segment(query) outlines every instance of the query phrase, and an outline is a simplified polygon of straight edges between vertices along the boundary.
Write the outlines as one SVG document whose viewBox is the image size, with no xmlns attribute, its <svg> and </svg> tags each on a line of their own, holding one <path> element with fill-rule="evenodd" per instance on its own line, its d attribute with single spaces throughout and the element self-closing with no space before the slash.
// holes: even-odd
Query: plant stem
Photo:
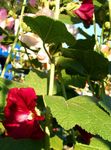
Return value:
<svg viewBox="0 0 111 150">
<path fill-rule="evenodd" d="M 45 43 L 43 43 L 43 47 L 48 57 L 49 57 L 50 61 L 52 61 L 52 59 L 49 52 L 47 50 L 45 46 Z"/>
<path fill-rule="evenodd" d="M 51 124 L 51 121 L 49 107 L 48 109 L 46 105 L 45 104 L 46 110 L 46 118 L 45 131 L 46 135 L 45 140 L 45 150 L 50 150 L 50 132 L 49 128 Z M 54 79 L 55 69 L 55 64 L 53 59 L 51 62 L 50 71 L 49 86 L 49 88 L 48 95 L 51 96 L 53 95 Z"/>
<path fill-rule="evenodd" d="M 54 80 L 55 69 L 55 65 L 54 61 L 51 62 L 50 75 L 49 87 L 49 91 L 48 95 L 52 96 L 53 94 Z"/>
<path fill-rule="evenodd" d="M 95 96 L 94 90 L 91 84 L 90 77 L 88 75 L 88 78 L 87 78 L 89 86 L 92 92 L 93 96 Z"/>
<path fill-rule="evenodd" d="M 93 20 L 94 32 L 96 45 L 96 51 L 99 52 L 99 45 L 97 36 L 96 23 L 95 18 L 95 14 L 93 14 Z"/>
<path fill-rule="evenodd" d="M 110 27 L 110 31 L 109 40 L 111 40 L 111 0 L 108 0 L 109 6 L 109 15 Z"/>
<path fill-rule="evenodd" d="M 1 77 L 5 77 L 4 76 L 6 69 L 7 65 L 8 65 L 11 58 L 11 55 L 14 50 L 15 47 L 18 40 L 20 29 L 23 18 L 23 16 L 26 5 L 27 0 L 24 0 L 23 3 L 21 12 L 19 24 L 18 29 L 16 34 L 15 39 L 11 47 L 11 50 L 6 60 L 3 70 L 1 74 Z"/>
<path fill-rule="evenodd" d="M 51 58 L 51 57 L 47 50 L 45 46 L 45 44 L 43 44 L 43 46 L 49 58 L 51 63 L 50 70 L 49 86 L 49 90 L 48 95 L 51 96 L 53 95 L 54 79 L 55 71 L 55 62 L 54 58 Z M 47 106 L 46 108 L 46 123 L 45 130 L 46 134 L 45 141 L 45 150 L 50 150 L 50 132 L 49 127 L 51 123 L 50 116 L 49 118 L 50 114 L 50 111 L 49 113 Z M 59 19 L 59 15 L 60 9 L 59 11 L 60 4 L 60 0 L 56 0 L 56 4 L 55 15 L 55 19 Z"/>
<path fill-rule="evenodd" d="M 56 6 L 55 10 L 55 14 L 54 18 L 58 20 L 59 19 L 60 9 L 60 0 L 56 0 L 56 4 L 55 8 Z"/>
</svg>

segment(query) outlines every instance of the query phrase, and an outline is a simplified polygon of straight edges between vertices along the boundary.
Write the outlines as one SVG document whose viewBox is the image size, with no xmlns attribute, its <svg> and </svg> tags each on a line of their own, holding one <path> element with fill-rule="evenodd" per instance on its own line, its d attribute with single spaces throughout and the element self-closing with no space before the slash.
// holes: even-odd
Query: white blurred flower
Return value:
<svg viewBox="0 0 111 150">
<path fill-rule="evenodd" d="M 4 20 L 0 22 L 0 27 L 3 29 L 5 29 L 6 25 L 6 21 Z"/>
<path fill-rule="evenodd" d="M 49 63 L 49 58 L 44 49 L 42 49 L 38 52 L 37 57 L 38 61 L 42 63 Z"/>
<path fill-rule="evenodd" d="M 43 8 L 36 13 L 37 17 L 38 16 L 44 15 L 52 18 L 54 17 L 54 12 L 48 8 L 46 7 Z"/>
<path fill-rule="evenodd" d="M 20 35 L 19 40 L 26 44 L 29 48 L 36 50 L 36 49 L 41 48 L 43 47 L 43 43 L 39 36 L 33 33 L 29 32 L 27 33 L 23 34 L 25 33 L 21 34 L 21 37 Z"/>
</svg>

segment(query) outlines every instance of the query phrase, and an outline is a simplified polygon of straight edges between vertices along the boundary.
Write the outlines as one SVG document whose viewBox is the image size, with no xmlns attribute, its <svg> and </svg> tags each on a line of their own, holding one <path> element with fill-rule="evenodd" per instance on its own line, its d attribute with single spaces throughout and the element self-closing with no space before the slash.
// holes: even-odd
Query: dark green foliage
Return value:
<svg viewBox="0 0 111 150">
<path fill-rule="evenodd" d="M 109 62 L 105 57 L 98 53 L 94 51 L 84 51 L 72 49 L 62 49 L 63 56 L 71 58 L 75 60 L 81 65 L 82 65 L 85 71 L 86 71 L 85 74 L 91 78 L 89 79 L 96 80 L 101 80 L 107 76 L 108 72 Z"/>
<path fill-rule="evenodd" d="M 44 16 L 39 16 L 35 18 L 25 16 L 24 18 L 24 22 L 31 28 L 32 32 L 33 32 L 39 35 L 41 39 L 42 39 L 44 43 L 56 43 L 54 44 L 64 43 L 64 42 L 71 46 L 75 44 L 75 39 L 67 30 L 65 26 L 62 22 L 54 20 L 48 17 Z"/>
</svg>

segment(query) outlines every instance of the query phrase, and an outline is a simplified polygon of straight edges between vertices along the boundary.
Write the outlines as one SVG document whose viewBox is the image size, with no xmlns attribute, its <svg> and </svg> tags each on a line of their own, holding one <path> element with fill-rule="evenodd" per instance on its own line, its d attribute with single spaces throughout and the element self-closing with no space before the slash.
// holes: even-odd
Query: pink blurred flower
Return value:
<svg viewBox="0 0 111 150">
<path fill-rule="evenodd" d="M 83 0 L 82 4 L 81 5 L 78 9 L 74 10 L 74 12 L 78 17 L 79 15 L 80 19 L 82 19 L 86 25 L 87 26 L 89 26 L 91 23 L 93 16 L 94 10 L 94 6 L 92 0 Z"/>
<path fill-rule="evenodd" d="M 7 104 L 5 107 L 4 111 L 5 117 L 5 121 L 4 119 L 3 124 L 7 131 L 8 136 L 10 136 L 16 139 L 25 138 L 38 139 L 42 139 L 45 135 L 45 134 L 42 130 L 39 124 L 40 119 L 41 120 L 44 120 L 44 117 L 37 114 L 36 109 L 35 111 L 36 101 L 37 97 L 35 92 L 33 88 L 13 88 L 9 90 L 7 98 Z"/>
<path fill-rule="evenodd" d="M 0 11 L 0 22 L 6 19 L 7 15 L 7 10 L 5 8 L 1 8 Z"/>
<path fill-rule="evenodd" d="M 4 38 L 4 36 L 0 35 L 0 43 Z"/>
<path fill-rule="evenodd" d="M 12 29 L 12 28 L 14 25 L 14 18 L 13 17 L 9 17 L 8 19 L 8 14 L 6 9 L 2 8 L 0 10 L 0 28 L 1 26 L 4 30 L 7 26 L 8 29 Z"/>
<path fill-rule="evenodd" d="M 36 3 L 36 0 L 29 0 L 29 4 L 33 7 L 35 7 Z"/>
<path fill-rule="evenodd" d="M 1 45 L 0 43 L 0 49 L 1 47 L 2 51 L 7 51 L 8 49 L 8 47 L 4 45 Z"/>
</svg>

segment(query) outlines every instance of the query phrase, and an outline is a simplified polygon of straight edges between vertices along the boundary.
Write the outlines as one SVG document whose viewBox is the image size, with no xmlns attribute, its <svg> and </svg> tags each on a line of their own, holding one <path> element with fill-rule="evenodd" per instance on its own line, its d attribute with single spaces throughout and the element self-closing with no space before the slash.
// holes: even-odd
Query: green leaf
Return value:
<svg viewBox="0 0 111 150">
<path fill-rule="evenodd" d="M 48 81 L 47 77 L 48 79 L 48 74 L 45 73 L 45 72 L 37 70 L 32 70 L 34 71 L 30 71 L 28 75 L 25 77 L 25 81 L 24 84 L 28 86 L 26 87 L 33 87 L 37 95 L 46 95 L 48 91 Z M 56 94 L 58 89 L 57 88 L 57 82 L 55 81 L 54 85 L 54 89 L 53 94 Z"/>
<path fill-rule="evenodd" d="M 111 143 L 100 138 L 93 137 L 92 139 L 91 137 L 90 146 L 94 146 L 94 147 L 99 149 L 100 150 L 110 150 L 111 144 Z"/>
<path fill-rule="evenodd" d="M 50 138 L 50 144 L 51 146 L 50 147 L 54 149 L 52 150 L 62 150 L 63 146 L 63 141 L 57 136 L 53 136 L 55 137 Z"/>
<path fill-rule="evenodd" d="M 25 82 L 24 82 L 27 86 L 32 87 L 34 88 L 37 95 L 42 95 L 47 94 L 47 74 L 44 72 L 36 70 L 37 71 L 30 71 L 29 73 L 25 78 Z"/>
<path fill-rule="evenodd" d="M 79 75 L 71 75 L 73 76 L 66 74 L 65 70 L 61 70 L 63 71 L 60 73 L 62 73 L 62 77 L 65 85 L 68 86 L 70 85 L 81 88 L 84 88 L 86 83 L 86 78 Z"/>
<path fill-rule="evenodd" d="M 76 143 L 75 148 L 74 146 L 74 150 L 102 150 L 100 149 L 99 149 L 94 146 L 86 145 L 87 144 Z"/>
<path fill-rule="evenodd" d="M 107 95 L 103 95 L 102 98 L 103 99 L 98 102 L 101 107 L 110 114 L 111 117 L 111 97 Z"/>
<path fill-rule="evenodd" d="M 86 39 L 80 39 L 76 40 L 76 42 L 74 46 L 73 45 L 73 49 L 77 49 L 83 51 L 87 51 L 91 50 L 91 52 L 94 48 L 95 43 L 95 39 L 94 36 L 90 36 Z M 78 31 L 83 32 L 81 28 L 78 29 L 80 30 Z M 82 34 L 82 33 L 81 32 L 81 34 Z M 85 33 L 84 32 L 84 34 L 85 34 Z"/>
<path fill-rule="evenodd" d="M 74 150 L 110 150 L 110 146 L 111 146 L 109 142 L 107 141 L 102 140 L 104 139 L 96 138 L 92 138 L 90 144 L 89 145 L 78 143 L 77 142 L 74 148 Z"/>
<path fill-rule="evenodd" d="M 1 121 L 0 123 L 0 135 L 4 133 L 5 129 Z"/>
<path fill-rule="evenodd" d="M 44 43 L 56 43 L 54 44 L 64 43 L 64 42 L 68 44 L 69 45 L 74 45 L 75 43 L 75 39 L 72 34 L 68 32 L 66 27 L 62 22 L 55 20 L 52 19 L 48 17 L 44 16 L 39 16 L 35 18 L 30 17 L 26 16 L 24 18 L 24 22 L 31 28 L 32 32 L 33 32 L 39 35 L 41 39 L 42 39 Z"/>
<path fill-rule="evenodd" d="M 78 50 L 72 49 L 68 49 L 70 48 L 66 49 L 64 49 L 66 48 L 62 49 L 63 56 L 67 57 L 72 58 L 75 60 L 77 60 L 79 64 L 83 66 L 83 67 L 86 71 L 86 74 L 93 80 L 101 80 L 106 77 L 108 73 L 109 61 L 102 55 L 94 51 L 83 51 L 76 49 Z"/>
<path fill-rule="evenodd" d="M 36 141 L 38 140 L 23 139 L 15 140 L 11 138 L 4 138 L 0 140 L 0 149 L 3 150 L 11 150 L 9 149 L 14 150 L 36 150 L 36 149 L 40 150 L 44 150 L 43 145 L 44 144 L 43 140 L 40 140 Z"/>
<path fill-rule="evenodd" d="M 60 14 L 59 19 L 61 21 L 64 23 L 70 24 L 74 24 L 74 20 L 73 20 L 72 16 L 64 14 Z"/>
<path fill-rule="evenodd" d="M 49 107 L 54 118 L 56 118 L 58 122 L 64 129 L 68 130 L 72 128 L 76 125 L 78 125 L 80 126 L 88 132 L 92 133 L 92 134 L 101 136 L 103 139 L 111 141 L 111 133 L 110 135 L 111 130 L 110 125 L 111 127 L 111 117 L 101 109 L 100 109 L 94 101 L 97 100 L 93 97 L 87 96 L 79 96 L 72 98 L 67 101 L 62 97 L 58 96 L 45 96 L 44 99 L 48 107 Z"/>
<path fill-rule="evenodd" d="M 107 0 L 94 0 L 93 4 L 96 6 L 101 7 L 103 3 L 103 6 L 106 1 Z"/>
<path fill-rule="evenodd" d="M 60 56 L 57 61 L 56 64 L 57 62 L 57 67 L 61 68 L 62 69 L 68 69 L 74 72 L 74 74 L 80 73 L 81 75 L 85 75 L 86 72 L 82 65 L 78 62 L 76 62 L 78 61 L 70 58 L 68 58 L 61 56 Z"/>
<path fill-rule="evenodd" d="M 4 34 L 7 35 L 8 35 L 8 32 L 4 30 L 4 29 L 0 27 L 0 35 Z"/>
</svg>

